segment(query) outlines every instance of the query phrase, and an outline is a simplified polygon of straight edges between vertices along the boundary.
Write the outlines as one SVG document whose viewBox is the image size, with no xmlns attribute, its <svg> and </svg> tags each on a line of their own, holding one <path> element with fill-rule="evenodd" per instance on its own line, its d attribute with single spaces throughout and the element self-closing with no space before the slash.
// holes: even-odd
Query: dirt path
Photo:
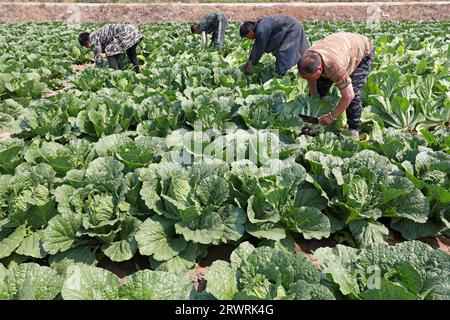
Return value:
<svg viewBox="0 0 450 320">
<path fill-rule="evenodd" d="M 440 236 L 436 237 L 431 237 L 420 239 L 420 241 L 421 241 L 428 244 L 434 248 L 442 251 L 445 252 L 450 255 L 450 239 L 443 236 Z"/>
<path fill-rule="evenodd" d="M 443 20 L 449 20 L 450 14 L 450 1 L 432 1 L 428 2 L 396 2 L 374 3 L 361 2 L 339 3 L 300 3 L 296 2 L 286 3 L 225 3 L 219 4 L 209 3 L 195 4 L 181 3 L 125 4 L 111 3 L 107 4 L 87 3 L 0 3 L 0 23 L 37 22 L 97 23 L 117 22 L 139 24 L 155 22 L 183 22 L 198 21 L 203 14 L 212 11 L 220 11 L 224 13 L 233 21 L 240 21 L 258 18 L 262 16 L 274 14 L 288 14 L 295 17 L 301 21 L 335 21 L 342 20 L 349 21 L 410 20 L 418 21 Z"/>
<path fill-rule="evenodd" d="M 6 140 L 11 138 L 12 137 L 12 133 L 10 132 L 0 132 L 0 140 Z"/>
<path fill-rule="evenodd" d="M 66 79 L 62 81 L 62 85 L 56 90 L 48 90 L 43 92 L 42 97 L 43 99 L 47 99 L 59 93 L 60 92 L 74 87 L 74 84 L 67 79 Z M 92 67 L 95 65 L 93 64 L 81 64 L 77 65 L 73 65 L 73 68 L 75 72 L 74 75 L 76 76 L 80 76 L 83 71 L 87 68 Z"/>
</svg>

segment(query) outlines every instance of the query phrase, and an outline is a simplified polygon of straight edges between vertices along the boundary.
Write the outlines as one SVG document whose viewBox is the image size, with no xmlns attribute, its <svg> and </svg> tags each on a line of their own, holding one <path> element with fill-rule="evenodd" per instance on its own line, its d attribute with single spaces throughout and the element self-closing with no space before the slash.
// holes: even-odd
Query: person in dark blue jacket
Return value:
<svg viewBox="0 0 450 320">
<path fill-rule="evenodd" d="M 297 64 L 299 60 L 303 55 L 305 51 L 309 48 L 309 43 L 307 37 L 301 24 L 297 19 L 287 15 L 272 15 L 260 19 L 256 21 L 248 21 L 243 23 L 240 28 L 240 37 L 247 38 L 255 41 L 247 62 L 243 67 L 246 74 L 249 74 L 254 65 L 258 63 L 264 52 L 271 53 L 277 58 L 275 63 L 276 73 L 280 76 L 285 75 L 288 70 Z"/>
</svg>

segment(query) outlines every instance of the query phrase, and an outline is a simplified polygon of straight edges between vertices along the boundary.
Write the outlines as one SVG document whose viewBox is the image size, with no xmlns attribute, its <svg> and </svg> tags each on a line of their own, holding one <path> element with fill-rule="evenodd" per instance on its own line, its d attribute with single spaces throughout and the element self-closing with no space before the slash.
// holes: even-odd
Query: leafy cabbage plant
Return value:
<svg viewBox="0 0 450 320">
<path fill-rule="evenodd" d="M 147 206 L 161 217 L 161 221 L 168 220 L 173 224 L 177 234 L 181 234 L 185 240 L 203 244 L 216 244 L 239 240 L 244 231 L 243 226 L 246 220 L 245 212 L 229 201 L 229 184 L 223 177 L 229 166 L 225 162 L 218 160 L 213 160 L 210 162 L 198 163 L 186 168 L 177 163 L 171 162 L 163 162 L 159 164 L 152 164 L 147 168 L 142 170 L 140 178 L 143 183 L 141 191 L 141 195 Z"/>
<path fill-rule="evenodd" d="M 430 208 L 429 199 L 404 175 L 402 171 L 387 158 L 371 150 L 363 150 L 348 158 L 342 158 L 317 151 L 308 151 L 304 156 L 311 170 L 317 188 L 324 191 L 328 198 L 334 217 L 349 225 L 350 230 L 360 245 L 364 246 L 376 242 L 387 241 L 388 229 L 377 221 L 382 217 L 390 217 L 397 220 L 410 221 L 420 224 L 426 223 L 429 217 Z"/>
<path fill-rule="evenodd" d="M 331 226 L 328 217 L 321 212 L 325 204 L 320 192 L 305 184 L 307 177 L 307 173 L 303 166 L 293 161 L 284 161 L 272 159 L 259 168 L 248 160 L 243 160 L 232 163 L 231 170 L 226 174 L 232 188 L 232 194 L 241 207 L 246 208 L 248 219 L 246 226 L 246 231 L 255 237 L 275 240 L 279 240 L 286 237 L 285 229 L 300 233 L 307 239 L 314 238 L 318 239 L 329 236 Z"/>
<path fill-rule="evenodd" d="M 24 263 L 19 265 L 15 265 L 7 269 L 0 263 L 0 300 L 53 300 L 60 292 L 62 287 L 63 281 L 62 277 L 54 270 L 45 266 L 41 266 L 36 263 Z"/>
<path fill-rule="evenodd" d="M 81 263 L 70 264 L 63 277 L 53 269 L 33 263 L 24 263 L 6 268 L 0 263 L 0 300 L 51 300 L 55 299 L 76 300 L 184 300 L 189 298 L 193 289 L 193 284 L 187 275 L 179 275 L 162 271 L 142 270 L 134 273 L 122 281 L 114 274 L 108 270 Z"/>
<path fill-rule="evenodd" d="M 375 244 L 359 249 L 338 245 L 334 248 L 320 248 L 315 251 L 314 255 L 329 278 L 338 285 L 342 294 L 351 299 L 383 300 L 388 299 L 404 300 L 433 299 L 439 299 L 446 300 L 450 299 L 450 256 L 442 251 L 435 250 L 426 244 L 416 241 L 408 241 L 392 246 L 385 244 Z"/>
<path fill-rule="evenodd" d="M 260 247 L 256 248 L 248 242 L 243 242 L 231 255 L 230 263 L 220 260 L 215 261 L 211 266 L 205 276 L 207 283 L 205 292 L 200 294 L 198 298 L 213 298 L 221 300 L 237 299 L 242 300 L 316 300 L 334 300 L 335 297 L 331 290 L 322 283 L 321 274 L 305 255 L 296 253 L 291 254 L 268 247 Z"/>
<path fill-rule="evenodd" d="M 100 157 L 91 162 L 85 170 L 71 170 L 66 174 L 67 183 L 58 187 L 54 192 L 59 214 L 51 219 L 44 231 L 43 247 L 48 252 L 53 255 L 59 252 L 64 252 L 72 248 L 86 244 L 95 245 L 99 242 L 102 246 L 102 250 L 112 261 L 124 261 L 132 258 L 137 250 L 137 246 L 134 236 L 140 223 L 139 219 L 129 214 L 132 205 L 127 201 L 127 194 L 129 187 L 124 176 L 124 165 L 112 157 Z"/>
</svg>

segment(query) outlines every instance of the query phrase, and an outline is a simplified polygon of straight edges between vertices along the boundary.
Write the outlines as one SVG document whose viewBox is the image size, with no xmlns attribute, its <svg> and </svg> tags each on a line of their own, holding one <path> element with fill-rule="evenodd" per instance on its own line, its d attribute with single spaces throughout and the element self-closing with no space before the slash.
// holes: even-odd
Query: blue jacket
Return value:
<svg viewBox="0 0 450 320">
<path fill-rule="evenodd" d="M 256 22 L 255 41 L 248 60 L 253 65 L 257 64 L 264 53 L 265 52 L 276 55 L 281 46 L 285 47 L 287 43 L 294 41 L 301 41 L 300 46 L 300 52 L 302 56 L 309 46 L 307 39 L 303 34 L 304 32 L 303 27 L 297 19 L 287 15 L 273 15 L 262 18 Z M 298 35 L 300 33 L 301 37 L 291 40 L 290 33 Z"/>
</svg>

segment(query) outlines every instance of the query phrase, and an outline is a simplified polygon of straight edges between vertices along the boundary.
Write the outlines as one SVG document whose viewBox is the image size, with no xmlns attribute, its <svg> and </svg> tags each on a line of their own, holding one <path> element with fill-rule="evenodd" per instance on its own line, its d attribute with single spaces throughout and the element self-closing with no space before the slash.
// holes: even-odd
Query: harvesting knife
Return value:
<svg viewBox="0 0 450 320">
<path fill-rule="evenodd" d="M 309 116 L 301 114 L 299 115 L 301 119 L 302 118 L 303 121 L 310 123 L 317 124 L 319 123 L 319 119 L 317 117 Z"/>
</svg>

